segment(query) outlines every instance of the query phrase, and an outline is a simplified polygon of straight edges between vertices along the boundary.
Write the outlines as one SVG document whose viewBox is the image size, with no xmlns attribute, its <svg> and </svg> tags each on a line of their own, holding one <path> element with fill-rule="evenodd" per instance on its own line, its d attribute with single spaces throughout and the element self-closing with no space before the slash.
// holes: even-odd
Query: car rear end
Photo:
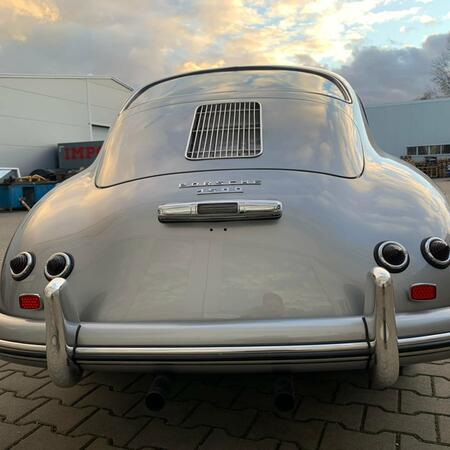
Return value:
<svg viewBox="0 0 450 450">
<path fill-rule="evenodd" d="M 166 81 L 139 92 L 120 115 L 95 166 L 57 189 L 36 210 L 15 236 L 10 255 L 32 247 L 37 255 L 36 274 L 18 283 L 8 277 L 2 287 L 2 310 L 11 315 L 8 325 L 24 341 L 42 347 L 30 350 L 31 356 L 50 351 L 54 372 L 66 374 L 67 353 L 79 368 L 168 371 L 183 370 L 306 370 L 367 367 L 373 360 L 376 344 L 384 341 L 386 350 L 378 359 L 398 357 L 397 328 L 406 348 L 413 348 L 419 327 L 424 335 L 442 334 L 449 320 L 441 313 L 448 305 L 446 271 L 434 272 L 421 258 L 418 235 L 441 235 L 448 232 L 448 208 L 419 178 L 425 201 L 419 205 L 408 182 L 409 171 L 384 161 L 383 173 L 378 168 L 382 163 L 368 141 L 358 106 L 352 103 L 349 87 L 325 72 L 269 69 L 203 73 Z M 411 272 L 394 275 L 375 267 L 374 247 L 387 239 L 404 242 L 414 264 Z M 431 306 L 413 304 L 406 294 L 417 275 L 444 286 Z M 58 251 L 74 258 L 70 277 L 45 277 L 42 265 Z M 15 299 L 28 292 L 38 292 L 51 307 L 38 311 L 22 311 Z M 408 220 L 396 220 L 399 201 Z M 30 340 L 30 325 L 38 339 Z M 419 218 L 434 218 L 419 225 Z M 377 335 L 390 326 L 391 332 Z M 51 336 L 58 336 L 55 347 Z"/>
</svg>

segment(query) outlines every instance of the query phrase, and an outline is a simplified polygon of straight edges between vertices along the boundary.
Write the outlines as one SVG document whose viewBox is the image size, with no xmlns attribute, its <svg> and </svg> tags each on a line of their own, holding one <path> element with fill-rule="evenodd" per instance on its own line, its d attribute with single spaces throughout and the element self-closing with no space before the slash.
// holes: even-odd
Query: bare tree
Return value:
<svg viewBox="0 0 450 450">
<path fill-rule="evenodd" d="M 421 95 L 416 98 L 416 100 L 428 100 L 437 97 L 437 95 L 434 89 L 430 88 L 431 89 L 428 89 Z"/>
<path fill-rule="evenodd" d="M 432 68 L 432 80 L 434 83 L 439 95 L 446 96 L 450 97 L 450 35 L 447 39 L 447 43 L 446 48 L 442 54 L 434 60 Z"/>
</svg>

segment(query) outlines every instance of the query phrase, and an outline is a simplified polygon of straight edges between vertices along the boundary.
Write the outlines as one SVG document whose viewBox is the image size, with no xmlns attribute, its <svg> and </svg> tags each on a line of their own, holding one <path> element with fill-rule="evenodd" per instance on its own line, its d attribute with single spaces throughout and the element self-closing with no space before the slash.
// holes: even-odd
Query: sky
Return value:
<svg viewBox="0 0 450 450">
<path fill-rule="evenodd" d="M 174 74 L 203 68 L 238 65 L 275 64 L 321 66 L 337 72 L 346 77 L 368 105 L 413 100 L 430 88 L 432 61 L 443 51 L 450 36 L 450 0 L 190 0 L 0 0 L 0 73 L 99 75 L 113 76 L 134 87 Z"/>
</svg>

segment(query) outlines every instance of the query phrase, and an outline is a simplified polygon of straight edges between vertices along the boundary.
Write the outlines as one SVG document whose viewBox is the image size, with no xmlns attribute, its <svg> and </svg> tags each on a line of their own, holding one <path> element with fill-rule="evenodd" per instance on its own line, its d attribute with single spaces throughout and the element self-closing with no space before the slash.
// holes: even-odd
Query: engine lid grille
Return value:
<svg viewBox="0 0 450 450">
<path fill-rule="evenodd" d="M 201 105 L 196 109 L 186 150 L 186 158 L 192 160 L 235 158 L 245 158 L 258 156 L 263 152 L 261 109 L 260 103 L 252 101 L 250 102 L 233 102 Z"/>
</svg>

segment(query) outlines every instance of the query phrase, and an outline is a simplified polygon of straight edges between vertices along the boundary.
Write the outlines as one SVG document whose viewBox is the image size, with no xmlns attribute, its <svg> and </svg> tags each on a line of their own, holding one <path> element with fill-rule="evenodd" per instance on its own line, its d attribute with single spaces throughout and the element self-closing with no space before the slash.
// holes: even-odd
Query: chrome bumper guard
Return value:
<svg viewBox="0 0 450 450">
<path fill-rule="evenodd" d="M 56 385 L 64 387 L 72 386 L 80 380 L 82 372 L 80 365 L 103 361 L 108 364 L 126 364 L 131 360 L 147 363 L 180 364 L 196 361 L 201 363 L 210 361 L 233 364 L 240 361 L 266 362 L 287 361 L 294 362 L 348 361 L 352 360 L 368 361 L 374 384 L 378 387 L 386 387 L 396 382 L 399 374 L 399 356 L 421 354 L 425 352 L 450 351 L 450 333 L 398 339 L 394 303 L 394 292 L 391 275 L 384 269 L 375 266 L 368 274 L 365 295 L 365 307 L 363 320 L 366 326 L 366 341 L 316 344 L 190 347 L 77 347 L 77 335 L 82 325 L 75 316 L 71 322 L 66 319 L 61 301 L 66 280 L 57 278 L 49 282 L 45 289 L 44 310 L 45 314 L 46 344 L 28 344 L 16 342 L 0 341 L 0 350 L 6 354 L 44 360 L 46 356 L 49 375 Z M 74 347 L 68 346 L 67 335 L 74 337 Z"/>
</svg>

